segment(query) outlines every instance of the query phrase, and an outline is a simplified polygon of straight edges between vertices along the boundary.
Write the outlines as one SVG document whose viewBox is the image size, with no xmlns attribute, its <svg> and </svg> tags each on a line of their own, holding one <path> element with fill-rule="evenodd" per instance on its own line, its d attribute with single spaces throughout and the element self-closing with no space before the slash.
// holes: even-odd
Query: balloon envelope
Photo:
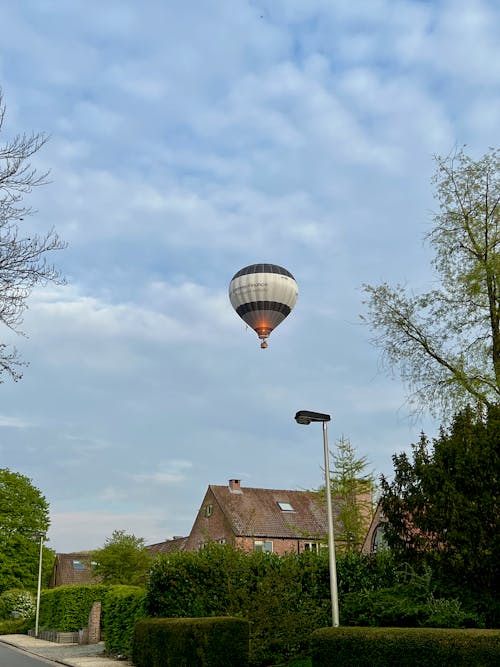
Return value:
<svg viewBox="0 0 500 667">
<path fill-rule="evenodd" d="M 229 285 L 229 297 L 232 305 L 238 314 L 257 334 L 262 341 L 261 348 L 267 347 L 266 339 L 270 334 L 288 315 L 296 304 L 298 293 L 298 286 L 292 274 L 284 268 L 274 264 L 263 264 L 251 264 L 237 272 L 233 277 Z"/>
</svg>

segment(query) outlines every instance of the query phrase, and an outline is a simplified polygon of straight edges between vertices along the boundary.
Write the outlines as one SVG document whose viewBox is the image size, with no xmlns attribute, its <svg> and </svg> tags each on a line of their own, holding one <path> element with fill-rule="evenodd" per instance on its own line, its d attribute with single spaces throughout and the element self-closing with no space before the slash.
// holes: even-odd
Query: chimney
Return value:
<svg viewBox="0 0 500 667">
<path fill-rule="evenodd" d="M 229 482 L 229 489 L 231 493 L 237 493 L 241 494 L 242 492 L 239 479 L 230 479 Z"/>
</svg>

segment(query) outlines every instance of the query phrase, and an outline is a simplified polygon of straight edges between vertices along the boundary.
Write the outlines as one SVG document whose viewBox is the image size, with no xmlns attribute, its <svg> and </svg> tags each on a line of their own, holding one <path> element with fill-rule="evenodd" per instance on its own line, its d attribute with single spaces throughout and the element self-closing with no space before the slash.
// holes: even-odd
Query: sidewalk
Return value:
<svg viewBox="0 0 500 667">
<path fill-rule="evenodd" d="M 62 644 L 51 642 L 20 634 L 12 635 L 0 635 L 0 642 L 7 644 L 27 652 L 70 667 L 111 667 L 132 666 L 132 662 L 125 660 L 118 660 L 104 656 L 104 642 L 94 645 Z"/>
</svg>

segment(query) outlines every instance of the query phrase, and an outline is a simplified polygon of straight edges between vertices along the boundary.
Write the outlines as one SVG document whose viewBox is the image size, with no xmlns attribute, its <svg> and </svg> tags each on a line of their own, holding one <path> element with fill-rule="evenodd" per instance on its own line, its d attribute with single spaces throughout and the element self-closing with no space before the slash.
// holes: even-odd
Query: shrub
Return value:
<svg viewBox="0 0 500 667">
<path fill-rule="evenodd" d="M 500 632 L 492 630 L 449 630 L 413 628 L 324 628 L 314 632 L 311 639 L 313 667 L 353 665 L 357 667 L 383 667 L 402 664 L 403 655 L 405 667 L 434 667 L 438 665 L 445 667 L 492 667 L 500 664 Z"/>
<path fill-rule="evenodd" d="M 205 617 L 226 615 L 249 619 L 251 629 L 251 663 L 256 665 L 282 661 L 308 650 L 309 636 L 312 630 L 328 623 L 329 607 L 328 560 L 324 557 L 309 553 L 279 556 L 263 553 L 245 553 L 226 545 L 211 545 L 197 553 L 179 553 L 162 557 L 154 563 L 147 589 L 145 608 L 148 615 L 156 617 Z"/>
<path fill-rule="evenodd" d="M 31 626 L 31 623 L 29 619 L 13 619 L 11 620 L 6 620 L 0 621 L 0 635 L 17 634 L 26 634 Z"/>
<path fill-rule="evenodd" d="M 409 627 L 419 625 L 424 620 L 426 613 L 426 607 L 425 603 L 414 599 L 409 591 L 401 587 L 371 591 L 349 593 L 344 597 L 340 606 L 340 621 L 343 626 L 374 626 L 397 627 Z"/>
<path fill-rule="evenodd" d="M 480 620 L 477 614 L 471 613 L 463 609 L 461 602 L 457 599 L 435 598 L 432 594 L 427 601 L 426 606 L 426 610 L 427 616 L 421 625 L 429 627 L 444 628 L 455 628 L 476 627 L 480 627 Z"/>
<path fill-rule="evenodd" d="M 75 632 L 88 625 L 89 614 L 94 601 L 103 601 L 109 586 L 101 585 L 70 585 L 42 591 L 40 602 L 40 614 L 39 623 L 41 627 L 62 632 Z"/>
<path fill-rule="evenodd" d="M 132 659 L 136 667 L 167 667 L 181 665 L 189 665 L 189 667 L 227 667 L 231 665 L 242 667 L 248 666 L 248 643 L 249 633 L 248 622 L 238 618 L 226 617 L 206 618 L 156 619 L 145 619 L 137 622 L 134 633 Z"/>
<path fill-rule="evenodd" d="M 146 616 L 144 605 L 145 589 L 140 587 L 116 585 L 109 589 L 104 597 L 102 609 L 102 618 L 105 629 L 105 645 L 107 653 L 115 655 L 120 654 L 130 656 L 132 651 L 132 638 L 136 621 Z"/>
<path fill-rule="evenodd" d="M 0 596 L 0 618 L 5 619 L 13 619 L 13 612 L 17 612 L 19 618 L 25 619 L 30 618 L 35 615 L 36 603 L 34 596 L 28 591 L 20 589 L 11 589 L 3 592 Z"/>
</svg>

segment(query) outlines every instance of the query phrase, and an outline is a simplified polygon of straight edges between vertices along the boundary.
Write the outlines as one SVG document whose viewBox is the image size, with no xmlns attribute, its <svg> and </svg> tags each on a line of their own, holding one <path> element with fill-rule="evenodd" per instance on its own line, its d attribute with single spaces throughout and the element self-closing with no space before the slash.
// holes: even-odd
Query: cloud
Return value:
<svg viewBox="0 0 500 667">
<path fill-rule="evenodd" d="M 177 484 L 185 480 L 186 476 L 186 471 L 191 468 L 193 464 L 189 461 L 175 461 L 175 460 L 168 463 L 158 463 L 155 470 L 149 473 L 135 474 L 131 475 L 131 477 L 134 482 L 145 483 L 166 484 Z"/>
<path fill-rule="evenodd" d="M 18 429 L 22 429 L 27 428 L 31 426 L 30 422 L 27 421 L 21 418 L 8 416 L 4 415 L 0 415 L 0 427 L 14 428 Z"/>
</svg>

